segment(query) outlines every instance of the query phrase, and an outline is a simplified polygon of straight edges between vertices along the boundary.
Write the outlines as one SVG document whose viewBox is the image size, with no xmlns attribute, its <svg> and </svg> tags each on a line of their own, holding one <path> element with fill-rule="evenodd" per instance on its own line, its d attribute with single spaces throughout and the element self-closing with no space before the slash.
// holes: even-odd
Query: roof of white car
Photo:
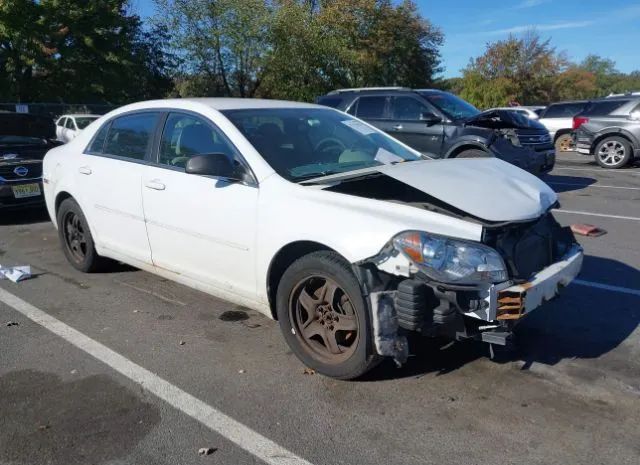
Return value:
<svg viewBox="0 0 640 465">
<path fill-rule="evenodd" d="M 98 118 L 102 115 L 88 114 L 64 114 L 59 117 L 59 118 L 68 117 L 74 117 L 72 118 L 81 117 L 87 117 Z"/>
<path fill-rule="evenodd" d="M 205 105 L 217 110 L 230 110 L 249 109 L 272 108 L 327 108 L 319 105 L 306 103 L 280 100 L 245 98 L 216 98 L 193 98 L 171 99 L 145 101 L 127 105 L 127 109 L 131 110 L 149 108 L 165 108 L 175 106 L 182 108 L 190 102 L 201 105 Z"/>
</svg>

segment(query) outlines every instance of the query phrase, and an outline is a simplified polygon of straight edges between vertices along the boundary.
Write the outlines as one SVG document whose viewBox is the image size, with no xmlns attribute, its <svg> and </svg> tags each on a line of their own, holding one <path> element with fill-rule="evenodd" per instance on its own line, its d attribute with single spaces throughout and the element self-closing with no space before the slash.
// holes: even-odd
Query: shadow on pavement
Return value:
<svg viewBox="0 0 640 465">
<path fill-rule="evenodd" d="M 584 188 L 596 183 L 596 179 L 588 177 L 553 175 L 547 174 L 541 179 L 548 184 L 558 193 L 574 191 Z"/>
<path fill-rule="evenodd" d="M 17 225 L 22 225 L 46 222 L 50 221 L 48 213 L 45 207 L 36 207 L 20 209 L 10 209 L 4 211 L 0 210 L 0 226 Z"/>
<path fill-rule="evenodd" d="M 516 327 L 516 350 L 499 361 L 503 362 L 524 361 L 523 369 L 527 369 L 535 362 L 553 366 L 564 359 L 595 359 L 615 349 L 633 333 L 640 323 L 640 297 L 581 285 L 574 284 L 565 289 L 560 297 L 535 310 Z M 442 342 L 416 339 L 413 343 L 411 353 L 415 355 L 399 370 L 391 361 L 386 361 L 363 377 L 360 381 L 371 381 L 412 377 L 433 373 L 444 375 L 478 359 L 489 355 L 489 348 L 487 344 L 474 341 L 457 342 L 446 350 L 441 350 Z M 640 271 L 618 261 L 589 255 L 585 260 L 585 266 L 592 270 L 598 270 L 604 277 L 609 273 L 625 273 L 630 283 L 640 283 Z M 606 284 L 617 285 L 609 279 Z"/>
</svg>

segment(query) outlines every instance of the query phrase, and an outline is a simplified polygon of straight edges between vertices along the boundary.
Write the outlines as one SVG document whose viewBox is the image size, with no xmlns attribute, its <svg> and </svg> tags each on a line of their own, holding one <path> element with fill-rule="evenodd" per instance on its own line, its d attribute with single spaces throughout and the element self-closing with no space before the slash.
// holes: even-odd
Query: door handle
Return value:
<svg viewBox="0 0 640 465">
<path fill-rule="evenodd" d="M 145 187 L 155 190 L 164 190 L 166 186 L 163 183 L 156 179 L 148 181 L 145 183 Z"/>
<path fill-rule="evenodd" d="M 85 175 L 90 175 L 92 174 L 92 170 L 87 166 L 83 166 L 78 168 L 79 173 Z"/>
<path fill-rule="evenodd" d="M 393 129 L 399 131 L 403 129 L 403 126 L 400 124 L 398 124 L 393 126 Z"/>
</svg>

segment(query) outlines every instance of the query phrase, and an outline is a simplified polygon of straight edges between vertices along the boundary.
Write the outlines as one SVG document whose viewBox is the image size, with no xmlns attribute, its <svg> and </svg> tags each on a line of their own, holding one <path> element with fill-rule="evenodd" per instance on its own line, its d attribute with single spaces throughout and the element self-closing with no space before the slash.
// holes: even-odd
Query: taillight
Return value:
<svg viewBox="0 0 640 465">
<path fill-rule="evenodd" d="M 582 125 L 589 122 L 589 118 L 585 117 L 579 117 L 577 116 L 573 118 L 573 125 L 572 129 L 575 130 L 576 130 Z"/>
</svg>

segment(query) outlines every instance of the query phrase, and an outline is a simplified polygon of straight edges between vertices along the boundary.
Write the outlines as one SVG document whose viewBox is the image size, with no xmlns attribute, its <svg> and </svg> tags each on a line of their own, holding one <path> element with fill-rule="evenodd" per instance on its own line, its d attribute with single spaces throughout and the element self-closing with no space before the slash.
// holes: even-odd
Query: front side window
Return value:
<svg viewBox="0 0 640 465">
<path fill-rule="evenodd" d="M 419 160 L 424 158 L 419 153 L 402 145 L 386 134 L 360 121 L 334 110 L 310 108 L 273 108 L 271 109 L 227 110 L 222 112 L 243 134 L 275 171 L 285 178 L 295 182 L 315 177 L 398 162 Z"/>
<path fill-rule="evenodd" d="M 356 114 L 359 118 L 366 119 L 380 119 L 384 118 L 385 105 L 387 99 L 383 96 L 369 96 L 367 97 L 362 97 L 357 101 Z"/>
<path fill-rule="evenodd" d="M 184 168 L 189 158 L 198 155 L 223 154 L 227 156 L 231 162 L 237 164 L 238 161 L 235 154 L 235 150 L 219 130 L 204 120 L 195 116 L 177 113 L 171 113 L 166 121 L 162 136 L 159 155 L 159 164 Z"/>
<path fill-rule="evenodd" d="M 428 107 L 412 97 L 402 96 L 393 98 L 392 108 L 393 120 L 417 121 L 420 120 L 422 113 L 432 113 Z"/>
<path fill-rule="evenodd" d="M 65 127 L 67 118 L 63 118 L 65 117 L 58 119 L 57 125 L 60 127 Z"/>
<path fill-rule="evenodd" d="M 158 120 L 159 114 L 155 113 L 141 113 L 119 117 L 112 121 L 104 148 L 105 154 L 138 160 L 144 160 L 150 146 L 151 138 Z"/>
</svg>

